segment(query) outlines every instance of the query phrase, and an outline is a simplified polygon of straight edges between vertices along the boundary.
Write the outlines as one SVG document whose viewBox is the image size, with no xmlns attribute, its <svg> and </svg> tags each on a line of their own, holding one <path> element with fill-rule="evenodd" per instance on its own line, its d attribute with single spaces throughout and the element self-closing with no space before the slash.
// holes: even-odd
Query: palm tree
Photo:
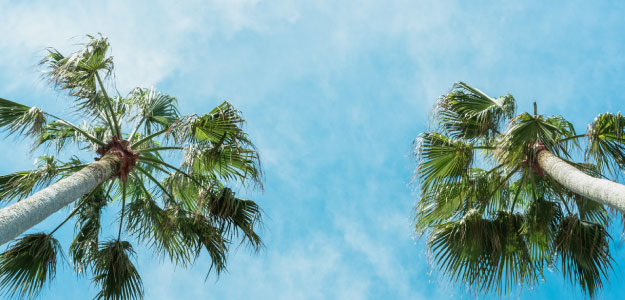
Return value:
<svg viewBox="0 0 625 300">
<path fill-rule="evenodd" d="M 566 278 L 579 287 L 592 298 L 598 293 L 612 268 L 613 259 L 610 253 L 608 227 L 612 220 L 625 212 L 625 187 L 609 179 L 616 179 L 625 169 L 625 118 L 621 114 L 601 113 L 589 126 L 585 134 L 576 134 L 573 124 L 561 116 L 539 116 L 534 103 L 534 113 L 516 114 L 515 99 L 510 95 L 494 98 L 460 81 L 445 95 L 438 100 L 433 111 L 431 127 L 414 141 L 417 164 L 415 175 L 420 197 L 416 206 L 415 231 L 420 236 L 427 234 L 429 238 L 427 243 L 432 262 L 439 267 L 442 275 L 455 282 L 462 282 L 478 292 L 507 293 L 519 286 L 531 286 L 543 279 L 544 268 L 558 268 Z"/>
<path fill-rule="evenodd" d="M 61 208 L 74 204 L 66 219 L 49 233 L 27 234 L 14 241 L 0 257 L 0 289 L 10 297 L 36 296 L 46 282 L 54 278 L 57 260 L 62 247 L 53 235 L 66 221 L 75 220 L 75 237 L 69 246 L 69 255 L 78 274 L 91 274 L 99 288 L 98 299 L 137 299 L 143 296 L 142 281 L 131 259 L 136 255 L 128 238 L 146 245 L 158 256 L 169 258 L 175 264 L 185 266 L 193 264 L 204 248 L 211 259 L 209 271 L 214 270 L 218 274 L 225 269 L 229 245 L 237 240 L 257 250 L 263 245 L 257 231 L 262 213 L 255 202 L 237 197 L 228 184 L 244 187 L 262 188 L 259 157 L 254 146 L 241 127 L 244 122 L 239 112 L 226 101 L 204 115 L 180 115 L 175 98 L 154 89 L 136 88 L 125 97 L 109 95 L 106 88 L 112 85 L 113 63 L 107 39 L 101 36 L 89 36 L 83 48 L 66 57 L 53 48 L 42 62 L 45 69 L 44 76 L 59 90 L 68 92 L 74 100 L 74 109 L 85 121 L 75 124 L 37 108 L 0 98 L 0 126 L 9 133 L 31 137 L 34 141 L 33 149 L 49 150 L 51 154 L 39 157 L 36 170 L 16 172 L 0 177 L 0 199 L 6 203 L 14 203 L 0 210 L 0 244 L 9 241 Z M 112 230 L 118 234 L 103 241 L 100 236 L 102 212 L 107 209 L 117 209 L 119 227 Z M 84 161 L 83 157 L 92 157 L 96 153 L 96 162 Z M 69 155 L 70 151 L 83 152 L 83 156 Z"/>
</svg>

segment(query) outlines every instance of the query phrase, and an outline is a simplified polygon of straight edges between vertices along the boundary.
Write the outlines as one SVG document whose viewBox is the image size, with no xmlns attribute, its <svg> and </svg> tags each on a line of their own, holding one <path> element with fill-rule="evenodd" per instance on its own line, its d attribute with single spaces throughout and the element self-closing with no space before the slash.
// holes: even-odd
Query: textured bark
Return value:
<svg viewBox="0 0 625 300">
<path fill-rule="evenodd" d="M 110 178 L 118 171 L 121 161 L 117 155 L 109 154 L 98 161 L 94 162 L 77 172 L 40 191 L 25 199 L 0 210 L 0 245 L 8 242 L 62 208 L 73 202 L 80 197 L 90 192 L 100 184 Z"/>
<path fill-rule="evenodd" d="M 590 176 L 564 161 L 556 156 L 548 150 L 542 150 L 537 153 L 539 166 L 551 177 L 566 188 L 579 195 L 619 210 L 621 212 L 625 213 L 625 186 L 609 180 L 594 177 Z"/>
</svg>

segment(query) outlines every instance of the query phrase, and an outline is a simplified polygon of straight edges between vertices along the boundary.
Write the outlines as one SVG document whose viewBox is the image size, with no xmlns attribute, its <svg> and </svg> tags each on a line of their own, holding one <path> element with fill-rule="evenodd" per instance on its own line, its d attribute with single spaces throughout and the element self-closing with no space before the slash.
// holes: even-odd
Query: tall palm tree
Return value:
<svg viewBox="0 0 625 300">
<path fill-rule="evenodd" d="M 259 157 L 254 146 L 241 127 L 244 122 L 239 112 L 226 101 L 205 115 L 179 115 L 176 98 L 152 89 L 136 88 L 126 96 L 110 96 L 106 88 L 112 85 L 113 60 L 108 51 L 109 41 L 101 36 L 89 36 L 83 48 L 66 57 L 53 48 L 42 62 L 46 71 L 44 76 L 59 90 L 68 92 L 75 101 L 73 106 L 78 115 L 84 117 L 84 121 L 75 124 L 37 108 L 0 98 L 0 126 L 9 133 L 31 137 L 34 141 L 33 149 L 49 150 L 50 154 L 39 158 L 37 169 L 0 176 L 0 200 L 10 205 L 0 210 L 0 244 L 9 241 L 61 208 L 73 204 L 73 208 L 64 221 L 48 233 L 27 234 L 14 241 L 0 257 L 0 289 L 10 297 L 36 296 L 46 282 L 53 278 L 61 246 L 53 234 L 69 220 L 75 220 L 76 235 L 69 247 L 69 255 L 78 274 L 91 274 L 99 288 L 98 299 L 137 299 L 143 296 L 142 281 L 131 259 L 135 254 L 129 239 L 145 244 L 157 254 L 181 266 L 192 265 L 204 248 L 211 259 L 210 269 L 219 273 L 225 269 L 229 245 L 239 239 L 257 251 L 262 245 L 257 229 L 262 214 L 254 201 L 238 198 L 227 183 L 242 187 L 262 187 Z M 115 235 L 101 240 L 101 212 L 108 209 L 116 210 L 119 222 Z M 85 155 L 68 155 L 69 151 L 77 151 Z M 96 162 L 82 160 L 97 155 Z"/>
<path fill-rule="evenodd" d="M 415 230 L 418 235 L 427 234 L 429 254 L 443 275 L 455 282 L 462 282 L 479 292 L 507 293 L 518 286 L 531 286 L 543 279 L 544 268 L 558 268 L 564 276 L 593 298 L 601 288 L 613 264 L 609 246 L 608 226 L 625 212 L 625 187 L 609 179 L 616 179 L 625 169 L 625 117 L 619 114 L 601 113 L 589 126 L 585 134 L 577 134 L 572 123 L 561 116 L 544 116 L 537 113 L 535 104 L 533 113 L 516 114 L 515 99 L 510 95 L 494 98 L 460 81 L 445 95 L 438 100 L 432 114 L 431 127 L 414 141 L 418 165 L 414 176 L 421 196 L 416 206 Z"/>
</svg>

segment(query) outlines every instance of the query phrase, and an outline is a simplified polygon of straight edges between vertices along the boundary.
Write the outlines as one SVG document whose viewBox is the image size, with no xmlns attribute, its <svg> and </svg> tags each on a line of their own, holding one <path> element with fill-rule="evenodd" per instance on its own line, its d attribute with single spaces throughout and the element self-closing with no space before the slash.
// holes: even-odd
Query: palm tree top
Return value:
<svg viewBox="0 0 625 300">
<path fill-rule="evenodd" d="M 414 146 L 417 163 L 415 178 L 420 195 L 415 214 L 415 233 L 428 236 L 428 248 L 433 262 L 444 276 L 454 281 L 464 283 L 480 293 L 493 292 L 503 295 L 518 287 L 535 285 L 542 279 L 545 268 L 554 268 L 593 298 L 598 293 L 605 281 L 614 261 L 610 253 L 608 228 L 614 218 L 623 218 L 620 208 L 601 204 L 561 184 L 543 170 L 539 159 L 540 153 L 550 153 L 583 173 L 600 178 L 616 179 L 625 168 L 625 118 L 620 114 L 605 113 L 598 116 L 583 134 L 576 133 L 574 125 L 561 116 L 546 116 L 536 113 L 516 113 L 515 99 L 510 95 L 494 98 L 463 82 L 457 82 L 449 92 L 438 99 L 432 114 L 430 127 L 415 140 Z"/>
<path fill-rule="evenodd" d="M 90 156 L 99 159 L 109 156 L 119 157 L 121 162 L 117 174 L 77 201 L 74 208 L 65 221 L 49 233 L 28 234 L 14 242 L 0 257 L 0 287 L 7 296 L 36 296 L 46 281 L 54 277 L 57 258 L 62 247 L 52 234 L 70 219 L 75 221 L 76 235 L 69 247 L 69 255 L 77 273 L 91 274 L 100 291 L 96 299 L 137 299 L 143 296 L 141 279 L 131 260 L 135 254 L 130 241 L 147 245 L 156 255 L 168 258 L 177 265 L 192 265 L 202 251 L 207 251 L 211 260 L 210 269 L 219 273 L 225 269 L 229 246 L 238 240 L 256 250 L 263 246 L 257 231 L 262 212 L 254 201 L 238 198 L 229 185 L 262 189 L 262 174 L 259 157 L 255 147 L 242 127 L 245 122 L 240 113 L 229 102 L 224 102 L 205 114 L 180 115 L 176 98 L 151 88 L 136 87 L 126 96 L 110 96 L 106 86 L 112 84 L 113 59 L 109 54 L 109 42 L 105 36 L 88 36 L 81 49 L 67 56 L 52 47 L 41 63 L 45 70 L 44 77 L 57 89 L 68 94 L 73 100 L 72 109 L 84 120 L 76 124 L 38 108 L 0 98 L 0 127 L 10 135 L 26 136 L 34 140 L 33 148 L 48 152 L 39 158 L 36 169 L 0 176 L 0 199 L 5 203 L 22 200 L 40 189 L 69 176 L 89 164 L 78 157 Z M 118 209 L 119 223 L 118 235 L 101 240 L 101 212 L 105 209 Z M 79 151 L 66 162 L 56 157 L 61 154 L 67 156 L 69 151 Z"/>
</svg>

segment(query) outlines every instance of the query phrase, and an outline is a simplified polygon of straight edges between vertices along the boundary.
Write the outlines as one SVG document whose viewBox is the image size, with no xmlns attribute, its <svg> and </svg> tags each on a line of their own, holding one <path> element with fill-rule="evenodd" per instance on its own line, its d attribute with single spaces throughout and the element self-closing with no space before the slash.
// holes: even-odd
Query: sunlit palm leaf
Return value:
<svg viewBox="0 0 625 300">
<path fill-rule="evenodd" d="M 591 162 L 597 165 L 599 169 L 604 169 L 613 174 L 618 175 L 617 170 L 625 170 L 625 117 L 620 114 L 605 113 L 598 116 L 595 119 L 588 127 L 586 135 L 588 138 L 588 144 L 586 150 L 586 159 Z"/>
<path fill-rule="evenodd" d="M 470 143 L 460 140 L 452 139 L 440 134 L 429 132 L 421 135 L 417 140 L 415 150 L 418 163 L 417 170 L 417 176 L 423 192 L 440 184 L 449 183 L 456 183 L 465 178 L 473 161 L 473 149 Z"/>
<path fill-rule="evenodd" d="M 451 92 L 441 98 L 437 104 L 434 118 L 436 123 L 452 137 L 457 138 L 471 139 L 478 138 L 488 138 L 500 132 L 498 129 L 504 120 L 512 118 L 515 111 L 515 102 L 513 97 L 509 95 L 496 99 L 488 96 L 482 92 L 462 82 L 457 82 L 453 87 Z"/>
<path fill-rule="evenodd" d="M 40 109 L 36 107 L 31 107 L 4 99 L 0 98 L 0 129 L 10 134 L 16 134 L 20 135 L 24 134 L 29 135 L 33 135 L 41 131 L 46 122 L 46 117 L 44 112 Z"/>
</svg>

